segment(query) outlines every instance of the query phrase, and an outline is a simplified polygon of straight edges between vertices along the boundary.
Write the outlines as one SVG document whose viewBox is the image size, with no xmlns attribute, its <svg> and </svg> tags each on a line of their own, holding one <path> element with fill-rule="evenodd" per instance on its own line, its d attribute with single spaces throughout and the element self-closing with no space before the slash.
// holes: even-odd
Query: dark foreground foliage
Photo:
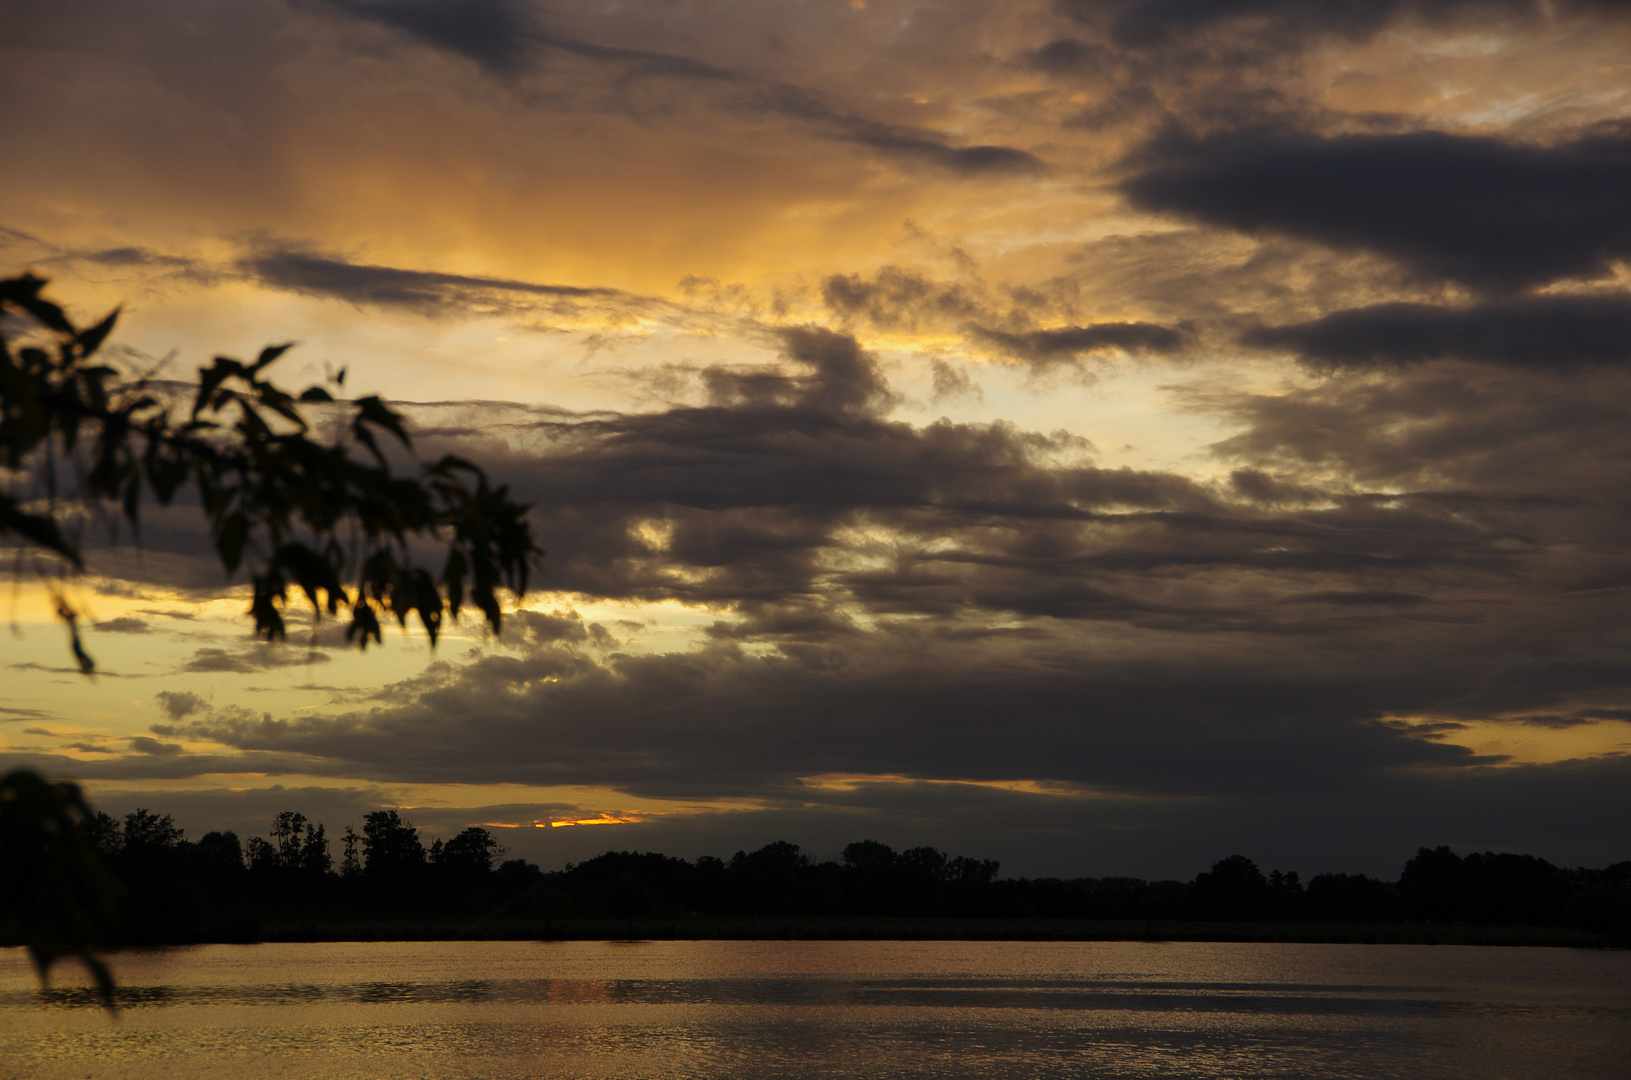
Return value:
<svg viewBox="0 0 1631 1080">
<path fill-rule="evenodd" d="M 427 846 L 416 828 L 392 809 L 368 814 L 360 833 L 348 827 L 338 839 L 296 811 L 277 815 L 265 837 L 213 832 L 189 842 L 169 817 L 139 810 L 120 821 L 95 813 L 80 827 L 124 886 L 115 941 L 126 944 L 259 940 L 268 934 L 339 938 L 540 936 L 571 922 L 607 934 L 664 920 L 694 927 L 680 936 L 748 936 L 755 925 L 777 936 L 824 936 L 818 920 L 848 919 L 864 937 L 891 933 L 853 920 L 891 920 L 907 936 L 966 936 L 935 920 L 1032 921 L 1050 927 L 1043 936 L 1071 936 L 1069 922 L 1138 926 L 1161 923 L 1180 936 L 1212 937 L 1212 924 L 1257 924 L 1270 940 L 1289 924 L 1408 924 L 1567 927 L 1614 942 L 1631 938 L 1631 861 L 1596 870 L 1560 868 L 1533 856 L 1420 849 L 1394 883 L 1356 874 L 1321 874 L 1304 883 L 1295 872 L 1263 872 L 1245 856 L 1230 856 L 1188 882 L 1123 878 L 998 878 L 999 864 L 920 847 L 900 851 L 871 840 L 851 843 L 836 860 L 814 860 L 793 843 L 779 842 L 725 859 L 704 856 L 693 861 L 652 853 L 613 851 L 549 874 L 522 860 L 507 860 L 495 835 L 477 826 Z"/>
<path fill-rule="evenodd" d="M 169 384 L 108 356 L 105 344 L 118 318 L 117 310 L 89 329 L 75 327 L 61 307 L 43 296 L 44 280 L 27 274 L 0 280 L 0 548 L 45 559 L 36 569 L 77 572 L 85 569 L 85 551 L 77 534 L 93 515 L 139 539 L 144 504 L 166 506 L 194 499 L 208 528 L 212 550 L 227 575 L 247 569 L 252 589 L 249 610 L 257 634 L 273 640 L 286 635 L 285 610 L 291 596 L 304 596 L 316 611 L 335 618 L 348 610 L 347 640 L 362 646 L 381 640 L 382 622 L 418 617 L 433 644 L 444 623 L 473 606 L 495 633 L 502 627 L 501 590 L 523 594 L 542 550 L 534 541 L 527 510 L 473 463 L 453 455 L 416 462 L 406 419 L 376 396 L 337 400 L 345 374 L 298 392 L 278 387 L 266 375 L 290 345 L 269 346 L 251 363 L 220 356 L 186 383 Z M 78 613 L 58 588 L 55 606 L 70 631 L 72 652 L 85 673 L 95 667 L 77 632 Z M 416 565 L 414 550 L 442 555 L 441 570 Z"/>
</svg>

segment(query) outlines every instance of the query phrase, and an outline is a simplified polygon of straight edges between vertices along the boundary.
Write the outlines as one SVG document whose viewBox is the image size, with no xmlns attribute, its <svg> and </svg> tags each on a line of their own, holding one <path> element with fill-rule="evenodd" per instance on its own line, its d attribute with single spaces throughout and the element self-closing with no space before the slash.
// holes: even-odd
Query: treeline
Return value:
<svg viewBox="0 0 1631 1080">
<path fill-rule="evenodd" d="M 102 813 L 88 823 L 91 839 L 122 884 L 120 940 L 125 943 L 255 940 L 267 923 L 499 918 L 557 923 L 562 920 L 711 917 L 879 917 L 1271 922 L 1421 922 L 1570 927 L 1614 937 L 1631 936 L 1631 861 L 1598 870 L 1561 868 L 1533 856 L 1491 853 L 1458 855 L 1446 847 L 1419 850 L 1393 882 L 1356 874 L 1319 874 L 1304 883 L 1296 872 L 1264 872 L 1245 856 L 1230 856 L 1188 881 L 1124 878 L 998 878 L 998 862 L 948 855 L 929 846 L 899 851 L 869 839 L 848 845 L 836 861 L 816 861 L 792 843 L 778 842 L 725 860 L 706 856 L 690 861 L 654 853 L 610 852 L 549 874 L 522 859 L 502 860 L 503 849 L 491 832 L 476 826 L 426 847 L 416 828 L 389 809 L 366 815 L 363 830 L 331 839 L 323 826 L 294 811 L 277 814 L 266 837 L 212 831 L 190 842 L 169 818 L 139 809 L 120 822 Z"/>
</svg>

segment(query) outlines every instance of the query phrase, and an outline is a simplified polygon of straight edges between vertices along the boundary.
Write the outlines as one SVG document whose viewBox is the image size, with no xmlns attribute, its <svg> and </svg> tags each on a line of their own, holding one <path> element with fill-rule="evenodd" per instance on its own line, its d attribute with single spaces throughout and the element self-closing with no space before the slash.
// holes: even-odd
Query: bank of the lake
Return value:
<svg viewBox="0 0 1631 1080">
<path fill-rule="evenodd" d="M 499 941 L 719 940 L 898 941 L 1132 941 L 1507 946 L 1593 948 L 1627 948 L 1631 941 L 1564 927 L 1502 926 L 1420 923 L 1278 923 L 1246 922 L 850 917 L 697 917 L 620 919 L 571 918 L 554 920 L 470 919 L 347 921 L 294 921 L 233 928 L 237 933 L 202 937 L 200 941 L 240 942 Z"/>
</svg>

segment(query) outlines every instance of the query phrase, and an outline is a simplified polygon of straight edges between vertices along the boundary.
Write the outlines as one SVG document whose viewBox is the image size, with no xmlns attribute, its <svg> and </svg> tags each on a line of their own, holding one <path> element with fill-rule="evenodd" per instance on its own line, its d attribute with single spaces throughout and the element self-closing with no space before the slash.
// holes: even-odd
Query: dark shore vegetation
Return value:
<svg viewBox="0 0 1631 1080">
<path fill-rule="evenodd" d="M 1002 878 L 997 863 L 920 847 L 899 851 L 870 840 L 851 843 L 836 860 L 814 860 L 792 843 L 778 842 L 726 859 L 612 851 L 552 873 L 504 855 L 495 834 L 477 826 L 426 846 L 418 831 L 395 810 L 369 813 L 360 834 L 348 827 L 338 839 L 297 811 L 278 814 L 265 837 L 214 831 L 189 841 L 169 817 L 138 809 L 120 822 L 103 813 L 86 819 L 86 837 L 119 882 L 118 910 L 103 939 L 116 945 L 275 941 L 670 938 L 674 939 L 1151 940 L 1624 946 L 1631 943 L 1631 860 L 1599 869 L 1561 868 L 1534 856 L 1421 848 L 1392 882 L 1357 874 L 1319 874 L 1305 882 L 1294 872 L 1264 872 L 1244 855 L 1229 856 L 1189 881 L 1126 878 Z"/>
</svg>

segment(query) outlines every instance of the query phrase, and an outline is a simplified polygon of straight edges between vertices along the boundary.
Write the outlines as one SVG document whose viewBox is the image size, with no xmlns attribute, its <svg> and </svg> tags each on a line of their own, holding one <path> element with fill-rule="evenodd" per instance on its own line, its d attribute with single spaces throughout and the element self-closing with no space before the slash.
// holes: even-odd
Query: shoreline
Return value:
<svg viewBox="0 0 1631 1080">
<path fill-rule="evenodd" d="M 1628 948 L 1631 942 L 1571 928 L 1413 923 L 1280 923 L 880 917 L 685 917 L 628 919 L 572 918 L 549 920 L 515 919 L 447 919 L 269 922 L 256 927 L 210 928 L 187 942 L 147 942 L 143 945 L 406 941 L 720 940 L 901 941 L 1104 941 L 1463 945 L 1523 947 Z"/>
</svg>

